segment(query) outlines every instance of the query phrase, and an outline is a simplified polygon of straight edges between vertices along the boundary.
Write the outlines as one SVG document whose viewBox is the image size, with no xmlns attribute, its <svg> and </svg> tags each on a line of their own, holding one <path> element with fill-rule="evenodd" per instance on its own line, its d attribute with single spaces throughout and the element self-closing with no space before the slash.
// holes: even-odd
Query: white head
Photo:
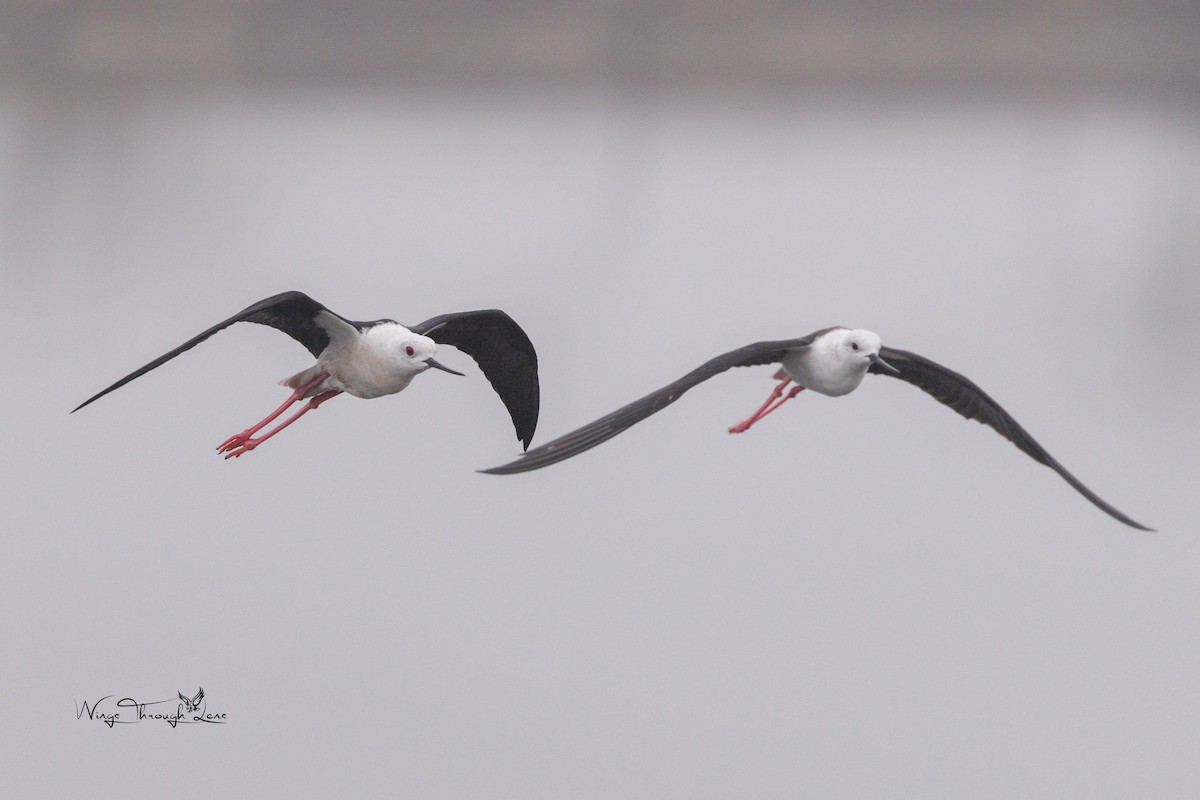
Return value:
<svg viewBox="0 0 1200 800">
<path fill-rule="evenodd" d="M 463 374 L 448 368 L 436 361 L 433 357 L 437 351 L 437 343 L 429 337 L 404 330 L 403 334 L 391 340 L 392 355 L 399 362 L 399 366 L 406 372 L 418 374 L 430 368 L 436 368 L 457 375 Z"/>
<path fill-rule="evenodd" d="M 834 396 L 844 395 L 856 389 L 871 367 L 876 365 L 883 369 L 896 371 L 880 358 L 881 342 L 879 335 L 867 330 L 857 329 L 835 328 L 822 335 L 815 343 L 810 355 L 797 358 L 794 362 L 784 361 L 784 365 L 793 379 L 810 389 L 819 393 Z"/>
<path fill-rule="evenodd" d="M 882 345 L 880 337 L 870 330 L 838 328 L 832 331 L 825 337 L 832 356 L 839 362 L 851 368 L 864 373 L 878 357 Z"/>
</svg>

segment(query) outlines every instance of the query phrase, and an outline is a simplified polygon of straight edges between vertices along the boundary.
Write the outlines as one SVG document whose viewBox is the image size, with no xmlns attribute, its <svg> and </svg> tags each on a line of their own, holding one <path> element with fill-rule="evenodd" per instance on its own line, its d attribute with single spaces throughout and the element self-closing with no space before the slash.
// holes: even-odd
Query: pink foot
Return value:
<svg viewBox="0 0 1200 800">
<path fill-rule="evenodd" d="M 329 377 L 327 373 L 321 373 L 309 382 L 295 389 L 288 399 L 274 411 L 255 425 L 227 439 L 217 447 L 218 453 L 226 453 L 240 448 L 244 448 L 241 452 L 245 452 L 283 428 L 301 414 L 296 414 L 287 422 L 277 428 L 272 432 L 256 440 L 250 439 L 253 435 L 274 420 L 295 403 L 304 398 L 307 392 L 318 386 Z M 322 398 L 313 405 L 313 401 L 309 402 L 312 407 L 337 394 L 339 391 L 329 391 L 318 396 Z M 247 442 L 255 442 L 249 448 L 244 447 Z M 241 455 L 240 452 L 232 455 Z"/>
<path fill-rule="evenodd" d="M 234 458 L 252 450 L 284 429 L 308 412 L 317 408 L 327 400 L 341 393 L 341 390 L 329 390 L 313 397 L 295 413 L 285 421 L 258 438 L 250 438 L 253 433 L 261 429 L 267 423 L 274 419 L 296 399 L 294 398 L 275 412 L 265 420 L 254 427 L 233 436 L 228 439 L 218 448 L 218 452 L 225 454 L 225 459 Z"/>
<path fill-rule="evenodd" d="M 217 449 L 219 453 L 224 453 L 241 446 L 251 439 L 252 430 L 246 430 L 229 438 L 219 445 Z"/>
<path fill-rule="evenodd" d="M 260 439 L 246 438 L 237 443 L 224 447 L 219 451 L 225 453 L 225 459 L 240 457 L 241 455 L 254 449 L 267 437 Z"/>
<path fill-rule="evenodd" d="M 781 381 L 773 390 L 767 400 L 756 412 L 746 419 L 739 422 L 729 428 L 728 432 L 732 434 L 745 432 L 761 419 L 775 410 L 806 388 L 797 384 L 784 396 L 783 389 L 791 380 L 782 369 L 775 377 Z"/>
</svg>

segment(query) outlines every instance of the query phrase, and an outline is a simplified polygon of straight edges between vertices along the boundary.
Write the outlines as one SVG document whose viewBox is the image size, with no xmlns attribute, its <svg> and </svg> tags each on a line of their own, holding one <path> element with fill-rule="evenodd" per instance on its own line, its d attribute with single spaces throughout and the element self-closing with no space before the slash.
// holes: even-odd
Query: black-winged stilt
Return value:
<svg viewBox="0 0 1200 800">
<path fill-rule="evenodd" d="M 257 424 L 225 440 L 217 449 L 229 458 L 239 456 L 251 450 L 327 400 L 343 392 L 361 398 L 374 398 L 402 391 L 418 375 L 431 367 L 462 376 L 433 359 L 439 344 L 451 345 L 472 356 L 508 409 L 520 441 L 528 448 L 536 427 L 539 409 L 539 387 L 536 352 L 526 333 L 505 313 L 496 309 L 444 314 L 407 327 L 387 318 L 359 323 L 338 315 L 298 290 L 275 295 L 252 305 L 142 367 L 80 404 L 72 413 L 172 359 L 236 322 L 253 322 L 276 328 L 305 346 L 317 360 L 314 365 L 280 382 L 294 391 L 285 403 Z M 309 399 L 296 413 L 257 439 L 253 436 L 296 402 Z"/>
<path fill-rule="evenodd" d="M 609 439 L 674 402 L 690 388 L 733 367 L 779 363 L 783 366 L 774 376 L 779 382 L 765 403 L 753 415 L 729 428 L 730 433 L 742 433 L 804 389 L 836 397 L 854 391 L 868 372 L 895 377 L 915 385 L 961 415 L 991 427 L 1032 458 L 1054 470 L 1089 501 L 1114 518 L 1134 528 L 1150 530 L 1102 500 L 1062 466 L 996 402 L 968 378 L 914 353 L 882 346 L 880 337 L 871 331 L 831 327 L 797 339 L 754 343 L 713 358 L 678 380 L 580 428 L 528 452 L 510 463 L 482 471 L 491 474 L 510 474 L 539 469 L 575 456 Z M 794 380 L 795 384 L 785 395 L 784 390 Z"/>
</svg>

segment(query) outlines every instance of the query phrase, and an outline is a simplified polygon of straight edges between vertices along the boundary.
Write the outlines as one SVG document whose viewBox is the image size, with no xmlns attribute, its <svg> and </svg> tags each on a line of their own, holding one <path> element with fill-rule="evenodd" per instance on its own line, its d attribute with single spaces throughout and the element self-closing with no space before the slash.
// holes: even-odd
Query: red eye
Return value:
<svg viewBox="0 0 1200 800">
<path fill-rule="evenodd" d="M 411 346 L 406 346 L 405 351 L 407 356 L 412 357 L 415 353 L 415 349 Z"/>
</svg>

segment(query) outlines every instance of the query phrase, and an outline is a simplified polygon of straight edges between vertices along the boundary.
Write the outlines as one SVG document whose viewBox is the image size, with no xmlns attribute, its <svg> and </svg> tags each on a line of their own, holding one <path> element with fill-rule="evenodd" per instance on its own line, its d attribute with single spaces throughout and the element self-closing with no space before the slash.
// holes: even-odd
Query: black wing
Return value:
<svg viewBox="0 0 1200 800">
<path fill-rule="evenodd" d="M 574 456 L 600 444 L 671 404 L 692 387 L 733 367 L 753 366 L 779 362 L 787 351 L 808 346 L 822 331 L 800 339 L 760 342 L 743 347 L 712 359 L 674 382 L 582 427 L 531 451 L 514 461 L 504 465 L 481 471 L 490 474 L 510 474 L 542 468 Z"/>
<path fill-rule="evenodd" d="M 246 321 L 270 326 L 282 331 L 306 347 L 315 358 L 328 346 L 330 339 L 329 334 L 315 322 L 318 313 L 324 311 L 354 326 L 359 325 L 330 312 L 322 305 L 301 292 L 292 291 L 279 294 L 255 303 L 237 314 L 207 330 L 121 379 L 79 405 L 71 413 L 78 410 L 190 349 L 222 330 L 237 322 Z"/>
<path fill-rule="evenodd" d="M 901 379 L 916 386 L 968 419 L 975 420 L 992 428 L 1038 462 L 1051 468 L 1097 507 L 1116 519 L 1132 527 L 1143 530 L 1153 530 L 1133 520 L 1103 500 L 1078 480 L 1058 462 L 1009 414 L 994 400 L 969 379 L 928 359 L 910 352 L 885 347 L 880 350 L 880 357 L 900 371 L 898 376 L 875 365 L 870 366 L 870 372 Z"/>
<path fill-rule="evenodd" d="M 409 328 L 413 331 L 426 336 L 441 344 L 450 345 L 470 355 L 476 362 L 509 411 L 518 438 L 526 450 L 534 434 L 539 413 L 540 395 L 536 352 L 529 338 L 514 320 L 501 310 L 492 309 L 439 315 Z"/>
</svg>

